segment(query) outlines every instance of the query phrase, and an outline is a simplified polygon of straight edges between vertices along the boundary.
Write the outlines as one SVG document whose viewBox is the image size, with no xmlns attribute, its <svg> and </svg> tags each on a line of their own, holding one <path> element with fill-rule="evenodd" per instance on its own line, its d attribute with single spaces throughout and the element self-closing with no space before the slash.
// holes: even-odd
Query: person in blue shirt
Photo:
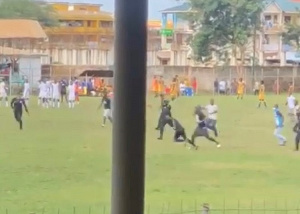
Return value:
<svg viewBox="0 0 300 214">
<path fill-rule="evenodd" d="M 279 144 L 280 146 L 284 146 L 286 142 L 286 138 L 283 136 L 281 134 L 284 124 L 284 118 L 282 114 L 279 109 L 278 104 L 275 104 L 273 109 L 275 122 L 276 127 L 274 131 L 274 133 L 275 137 L 279 140 Z"/>
</svg>

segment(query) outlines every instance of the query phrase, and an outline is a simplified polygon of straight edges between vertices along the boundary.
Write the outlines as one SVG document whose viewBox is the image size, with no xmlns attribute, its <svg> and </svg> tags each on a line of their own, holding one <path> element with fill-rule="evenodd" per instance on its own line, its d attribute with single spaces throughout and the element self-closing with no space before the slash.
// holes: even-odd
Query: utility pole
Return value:
<svg viewBox="0 0 300 214">
<path fill-rule="evenodd" d="M 148 0 L 115 0 L 115 51 L 114 89 L 113 134 L 112 157 L 112 181 L 111 214 L 143 214 L 144 210 L 145 155 L 145 141 L 146 85 L 147 31 L 147 11 Z"/>
</svg>

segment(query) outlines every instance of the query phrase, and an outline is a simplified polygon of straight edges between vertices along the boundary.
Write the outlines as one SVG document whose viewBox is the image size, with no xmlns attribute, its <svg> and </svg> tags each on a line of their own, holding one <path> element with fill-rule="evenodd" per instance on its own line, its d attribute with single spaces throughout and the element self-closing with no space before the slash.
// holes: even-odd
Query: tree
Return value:
<svg viewBox="0 0 300 214">
<path fill-rule="evenodd" d="M 44 3 L 35 1 L 33 0 L 0 0 L 0 18 L 5 19 L 33 19 L 38 21 L 44 26 L 53 26 L 57 25 L 58 22 L 56 18 L 55 19 L 55 14 L 51 6 L 48 5 Z"/>
<path fill-rule="evenodd" d="M 206 59 L 211 57 L 212 53 L 215 53 L 221 56 L 228 55 L 228 52 L 231 52 L 232 58 L 237 65 L 237 53 L 241 53 L 241 60 L 244 64 L 245 51 L 250 39 L 253 35 L 254 30 L 259 24 L 259 17 L 263 7 L 263 1 L 259 0 L 190 0 L 191 2 L 193 14 L 191 15 L 199 29 L 195 35 L 192 44 L 196 59 L 201 60 Z"/>
<path fill-rule="evenodd" d="M 283 36 L 283 42 L 292 46 L 296 46 L 296 47 L 299 52 L 300 48 L 300 26 L 296 24 L 290 24 L 286 26 L 286 32 L 284 32 L 282 36 Z"/>
</svg>

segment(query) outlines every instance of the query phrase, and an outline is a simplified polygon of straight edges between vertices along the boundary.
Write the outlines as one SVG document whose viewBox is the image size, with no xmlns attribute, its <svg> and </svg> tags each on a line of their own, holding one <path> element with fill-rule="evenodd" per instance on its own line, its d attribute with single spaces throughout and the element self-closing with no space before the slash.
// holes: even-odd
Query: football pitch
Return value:
<svg viewBox="0 0 300 214">
<path fill-rule="evenodd" d="M 154 128 L 157 124 L 159 109 L 159 99 L 148 98 L 147 117 L 147 128 L 145 213 L 152 214 L 182 212 L 199 208 L 202 203 L 209 203 L 212 208 L 235 208 L 239 206 L 249 208 L 252 202 L 257 209 L 263 206 L 274 208 L 287 207 L 294 208 L 298 206 L 300 179 L 300 153 L 294 152 L 294 135 L 292 131 L 292 124 L 287 116 L 283 133 L 288 139 L 287 147 L 279 147 L 273 134 L 274 124 L 272 108 L 275 103 L 279 104 L 284 115 L 286 115 L 285 96 L 267 96 L 268 108 L 256 109 L 257 97 L 248 95 L 241 101 L 229 96 L 224 97 L 220 96 L 215 97 L 216 104 L 219 106 L 218 125 L 220 132 L 219 140 L 223 146 L 219 148 L 205 139 L 197 138 L 198 151 L 189 150 L 181 144 L 172 143 L 173 133 L 172 128 L 166 128 L 164 141 L 157 141 L 158 133 Z M 97 213 L 107 214 L 110 210 L 111 160 L 111 125 L 101 128 L 102 111 L 97 111 L 100 98 L 81 98 L 81 104 L 70 111 L 65 104 L 61 109 L 40 109 L 33 98 L 29 107 L 30 116 L 24 115 L 24 131 L 19 131 L 11 109 L 0 107 L 0 214 L 23 213 L 67 213 Z M 189 136 L 195 128 L 195 119 L 193 115 L 194 106 L 198 104 L 207 105 L 211 96 L 198 96 L 190 98 L 183 97 L 171 103 L 173 116 L 180 121 Z"/>
</svg>

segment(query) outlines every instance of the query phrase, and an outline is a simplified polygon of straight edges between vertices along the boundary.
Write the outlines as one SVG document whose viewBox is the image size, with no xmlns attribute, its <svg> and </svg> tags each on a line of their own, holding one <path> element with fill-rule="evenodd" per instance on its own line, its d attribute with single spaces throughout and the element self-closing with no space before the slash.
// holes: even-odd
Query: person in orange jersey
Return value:
<svg viewBox="0 0 300 214">
<path fill-rule="evenodd" d="M 158 82 L 158 94 L 164 94 L 164 81 L 162 76 L 161 76 L 159 81 Z"/>
<path fill-rule="evenodd" d="M 171 99 L 174 100 L 177 98 L 178 92 L 177 87 L 177 83 L 176 78 L 173 78 L 173 80 L 170 87 L 170 91 Z"/>
<path fill-rule="evenodd" d="M 156 76 L 154 76 L 152 82 L 152 91 L 154 94 L 156 98 L 159 94 L 158 92 L 159 86 L 159 82 Z"/>
<path fill-rule="evenodd" d="M 237 89 L 237 99 L 243 99 L 245 87 L 245 83 L 241 77 L 238 82 Z"/>
<path fill-rule="evenodd" d="M 295 93 L 294 92 L 294 87 L 292 82 L 290 82 L 289 85 L 288 91 L 288 95 Z"/>
<path fill-rule="evenodd" d="M 75 82 L 75 100 L 77 103 L 78 105 L 79 103 L 79 82 L 77 79 Z"/>
</svg>

